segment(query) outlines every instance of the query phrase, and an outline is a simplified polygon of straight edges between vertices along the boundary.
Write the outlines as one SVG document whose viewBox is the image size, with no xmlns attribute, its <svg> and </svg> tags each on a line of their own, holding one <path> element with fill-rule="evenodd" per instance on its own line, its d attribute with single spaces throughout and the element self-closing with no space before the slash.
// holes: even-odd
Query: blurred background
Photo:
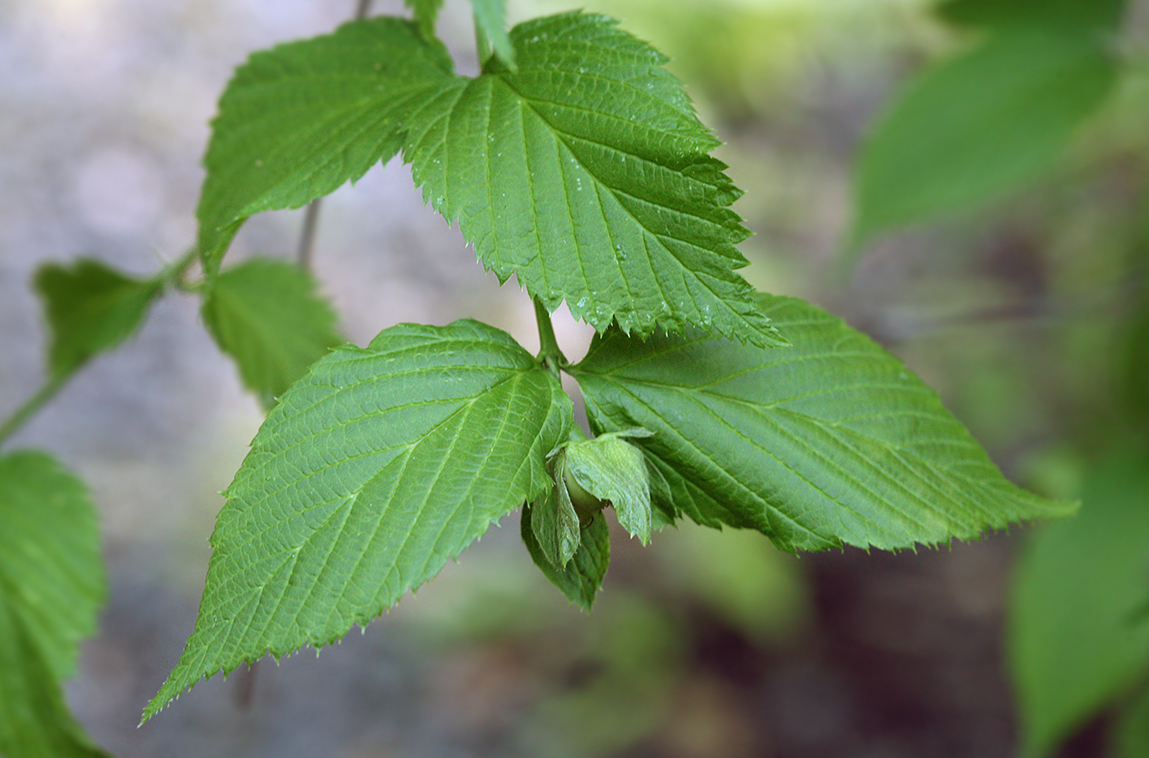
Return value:
<svg viewBox="0 0 1149 758">
<path fill-rule="evenodd" d="M 163 298 L 135 340 L 89 366 L 12 444 L 51 450 L 88 482 L 99 508 L 112 589 L 98 636 L 88 642 L 68 699 L 94 739 L 117 756 L 667 756 L 835 756 L 839 758 L 1009 756 L 1017 743 L 1016 717 L 1003 662 L 1003 622 L 1011 562 L 1024 528 L 941 549 L 888 554 L 849 550 L 797 557 L 776 552 L 759 534 L 711 532 L 688 524 L 659 534 L 645 551 L 614 532 L 613 563 L 592 616 L 573 609 L 537 572 L 519 541 L 516 513 L 394 611 L 317 656 L 308 651 L 202 684 L 141 729 L 138 715 L 176 660 L 193 624 L 209 555 L 207 540 L 227 486 L 261 420 L 260 407 L 203 329 L 194 297 Z M 1012 479 L 1050 495 L 1073 497 L 1079 485 L 1082 449 L 1104 438 L 1120 407 L 1114 403 L 1133 253 L 1145 249 L 1146 81 L 1132 76 L 1080 135 L 1053 175 L 992 207 L 882 239 L 845 266 L 843 242 L 851 221 L 851 170 L 867 128 L 913 71 L 958 44 L 924 0 L 590 0 L 511 0 L 511 21 L 577 7 L 606 12 L 667 53 L 704 119 L 726 144 L 717 151 L 746 195 L 735 205 L 756 235 L 743 245 L 747 278 L 760 289 L 804 297 L 842 316 L 893 350 L 938 391 Z M 92 255 L 135 274 L 150 275 L 190 246 L 209 120 L 232 69 L 256 48 L 329 31 L 353 15 L 355 0 L 0 0 L 0 418 L 14 410 L 44 379 L 45 330 L 30 280 L 38 264 Z M 533 352 L 538 344 L 530 301 L 513 283 L 501 288 L 413 188 L 408 168 L 393 160 L 324 202 L 314 268 L 353 343 L 401 321 L 439 324 L 474 316 L 507 330 Z M 302 213 L 255 216 L 237 237 L 230 258 L 294 255 Z M 477 70 L 468 4 L 448 0 L 438 27 L 464 73 Z M 557 335 L 569 359 L 583 355 L 592 331 L 560 315 Z M 1088 728 L 1063 755 L 1098 755 Z M 371 12 L 406 15 L 399 0 L 376 0 Z"/>
</svg>

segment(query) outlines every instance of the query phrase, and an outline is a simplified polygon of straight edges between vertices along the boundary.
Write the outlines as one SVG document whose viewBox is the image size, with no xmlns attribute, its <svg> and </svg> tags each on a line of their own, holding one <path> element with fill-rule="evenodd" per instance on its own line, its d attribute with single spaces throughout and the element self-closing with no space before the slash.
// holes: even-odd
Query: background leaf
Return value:
<svg viewBox="0 0 1149 758">
<path fill-rule="evenodd" d="M 1144 677 L 1149 669 L 1149 615 L 1144 613 L 1149 570 L 1149 472 L 1144 457 L 1127 456 L 1111 461 L 1091 473 L 1084 488 L 1082 509 L 1077 519 L 1047 526 L 1031 537 L 1017 567 L 1010 619 L 1010 662 L 1023 725 L 1023 756 L 1046 756 L 1090 716 Z"/>
<path fill-rule="evenodd" d="M 1098 36 L 1030 30 L 994 35 L 980 45 L 925 72 L 877 125 L 861 155 L 855 186 L 857 214 L 852 235 L 855 246 L 898 225 L 922 221 L 995 198 L 1041 175 L 1060 156 L 1082 122 L 1102 104 L 1116 81 L 1116 63 Z"/>
<path fill-rule="evenodd" d="M 96 514 L 83 483 L 45 454 L 19 451 L 0 458 L 0 753 L 10 758 L 100 755 L 68 712 L 58 681 L 73 674 L 78 656 L 80 640 L 94 633 L 98 610 L 106 597 L 106 583 L 100 552 Z"/>
<path fill-rule="evenodd" d="M 402 144 L 402 122 L 412 110 L 427 105 L 454 67 L 441 43 L 424 40 L 414 23 L 386 17 L 348 23 L 332 34 L 282 45 L 254 54 L 238 69 L 220 99 L 220 115 L 212 122 L 212 135 L 205 160 L 207 174 L 197 210 L 200 250 L 206 272 L 213 276 L 233 236 L 246 218 L 264 210 L 300 207 L 362 176 L 372 166 L 393 157 Z"/>
<path fill-rule="evenodd" d="M 472 0 L 475 23 L 482 34 L 491 44 L 495 56 L 506 66 L 513 69 L 515 65 L 515 51 L 506 28 L 505 15 L 505 0 Z"/>
<path fill-rule="evenodd" d="M 365 624 L 431 577 L 505 514 L 540 495 L 550 484 L 543 457 L 570 433 L 571 405 L 556 379 L 505 333 L 471 320 L 444 327 L 401 325 L 383 331 L 367 348 L 342 346 L 320 360 L 304 378 L 293 385 L 269 415 L 231 486 L 212 537 L 213 552 L 197 624 L 175 669 L 145 710 L 145 720 L 196 681 L 271 653 L 278 657 L 307 645 L 329 645 L 356 624 Z"/>
<path fill-rule="evenodd" d="M 336 328 L 337 316 L 328 302 L 318 294 L 316 282 L 307 272 L 287 262 L 269 259 L 254 259 L 219 274 L 206 296 L 202 310 L 204 322 L 220 349 L 235 359 L 245 386 L 260 396 L 268 407 L 317 360 L 331 348 L 343 341 Z"/>
<path fill-rule="evenodd" d="M 1078 34 L 1113 30 L 1119 25 L 1125 12 L 1126 0 L 949 0 L 939 5 L 938 12 L 946 20 L 954 23 L 985 27 L 997 30 L 1006 30 L 1020 28 L 1029 29 L 1044 27 Z"/>
<path fill-rule="evenodd" d="M 440 10 L 444 0 L 405 0 L 405 6 L 411 8 L 421 33 L 426 40 L 433 40 L 435 36 L 435 26 L 439 10 Z"/>
<path fill-rule="evenodd" d="M 544 553 L 536 538 L 532 525 L 533 508 L 524 507 L 521 524 L 521 535 L 532 559 L 548 580 L 562 591 L 567 598 L 589 612 L 599 590 L 608 567 L 610 554 L 609 527 L 601 512 L 596 514 L 589 525 L 581 531 L 580 546 L 570 561 L 562 568 L 557 567 Z"/>
<path fill-rule="evenodd" d="M 1116 726 L 1114 736 L 1115 758 L 1141 758 L 1149 754 L 1149 688 L 1145 688 L 1126 708 Z"/>
<path fill-rule="evenodd" d="M 751 287 L 734 271 L 747 263 L 733 245 L 748 236 L 738 216 L 727 207 L 741 194 L 723 173 L 724 165 L 707 154 L 719 143 L 699 122 L 678 81 L 662 68 L 665 59 L 651 47 L 616 28 L 616 22 L 605 17 L 573 13 L 529 21 L 511 31 L 518 69 L 510 73 L 495 65 L 475 80 L 458 77 L 436 102 L 412 115 L 404 154 L 425 197 L 448 221 L 456 221 L 487 267 L 504 281 L 514 274 L 531 295 L 540 298 L 551 312 L 565 299 L 573 315 L 603 331 L 616 319 L 623 331 L 649 334 L 657 327 L 679 332 L 688 324 L 764 345 L 781 342 L 753 302 Z"/>
<path fill-rule="evenodd" d="M 133 334 L 143 321 L 151 304 L 162 292 L 163 284 L 157 280 L 139 280 L 129 277 L 93 259 L 81 259 L 68 266 L 45 264 L 37 270 L 34 284 L 44 303 L 46 316 L 51 330 L 51 343 L 49 349 L 49 367 L 54 376 L 63 376 L 73 372 L 97 354 L 113 349 Z"/>
<path fill-rule="evenodd" d="M 572 370 L 584 392 L 589 420 L 597 433 L 642 427 L 655 434 L 635 440 L 671 487 L 674 506 L 699 523 L 758 529 L 785 550 L 820 549 L 844 544 L 889 549 L 970 537 L 1018 520 L 1064 515 L 1073 509 L 1021 491 L 1004 478 L 964 427 L 944 408 L 936 394 L 883 349 L 836 318 L 796 298 L 763 296 L 763 309 L 793 341 L 788 349 L 763 349 L 693 332 L 686 337 L 657 335 L 642 343 L 615 330 L 595 339 L 585 359 Z"/>
</svg>

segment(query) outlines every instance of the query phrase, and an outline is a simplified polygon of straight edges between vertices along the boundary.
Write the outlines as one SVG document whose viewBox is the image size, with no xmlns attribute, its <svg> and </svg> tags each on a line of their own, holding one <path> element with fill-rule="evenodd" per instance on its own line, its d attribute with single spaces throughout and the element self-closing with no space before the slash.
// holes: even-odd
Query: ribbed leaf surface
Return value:
<svg viewBox="0 0 1149 758">
<path fill-rule="evenodd" d="M 700 523 L 759 529 L 786 550 L 827 548 L 843 544 L 890 549 L 968 537 L 1021 520 L 1065 514 L 1073 508 L 1026 493 L 1007 481 L 964 427 L 943 407 L 937 395 L 883 349 L 836 318 L 798 299 L 764 296 L 762 307 L 793 343 L 788 349 L 762 349 L 695 332 L 685 337 L 657 335 L 642 343 L 615 330 L 595 341 L 585 359 L 575 369 L 595 432 L 644 427 L 654 435 L 634 440 L 665 478 L 675 507 Z"/>
<path fill-rule="evenodd" d="M 665 58 L 603 17 L 573 13 L 532 21 L 511 31 L 517 67 L 513 73 L 495 58 L 478 78 L 456 76 L 442 47 L 426 43 L 412 23 L 383 18 L 349 24 L 330 35 L 257 53 L 237 72 L 222 98 L 206 160 L 208 172 L 198 211 L 201 253 L 211 275 L 243 219 L 262 210 L 298 207 L 359 177 L 372 165 L 391 156 L 401 147 L 426 198 L 450 221 L 456 221 L 485 264 L 503 281 L 513 275 L 552 311 L 565 299 L 573 314 L 604 331 L 615 319 L 626 332 L 648 334 L 659 328 L 680 332 L 688 324 L 761 345 L 782 342 L 754 303 L 750 286 L 735 272 L 747 262 L 733 246 L 748 234 L 729 206 L 740 194 L 723 172 L 725 166 L 707 153 L 719 143 L 699 122 L 678 82 L 661 67 Z"/>
<path fill-rule="evenodd" d="M 174 671 L 144 712 L 145 720 L 198 680 L 270 653 L 278 657 L 306 645 L 321 646 L 336 640 L 356 624 L 365 624 L 431 577 L 486 530 L 490 523 L 544 492 L 550 484 L 543 457 L 570 433 L 571 403 L 556 379 L 505 333 L 476 322 L 461 321 L 446 327 L 403 325 L 384 330 L 367 348 L 343 347 L 325 356 L 282 397 L 253 442 L 253 447 L 229 488 L 212 538 L 213 552 L 197 624 Z"/>
</svg>

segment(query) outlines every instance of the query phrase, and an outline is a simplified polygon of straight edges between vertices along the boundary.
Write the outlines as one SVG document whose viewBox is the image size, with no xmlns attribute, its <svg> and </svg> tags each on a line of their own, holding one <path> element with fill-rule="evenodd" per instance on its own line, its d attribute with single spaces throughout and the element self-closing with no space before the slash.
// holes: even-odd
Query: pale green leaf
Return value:
<svg viewBox="0 0 1149 758">
<path fill-rule="evenodd" d="M 48 456 L 32 452 L 18 452 L 0 458 L 0 753 L 11 758 L 100 755 L 68 712 L 58 681 L 74 673 L 81 640 L 93 633 L 106 590 L 96 514 L 83 483 Z"/>
<path fill-rule="evenodd" d="M 533 533 L 540 550 L 547 559 L 557 567 L 565 567 L 578 549 L 580 540 L 580 520 L 561 475 L 556 473 L 555 465 L 561 470 L 563 453 L 559 452 L 553 465 L 548 467 L 555 482 L 543 496 L 535 500 L 531 507 L 532 515 L 531 521 Z"/>
<path fill-rule="evenodd" d="M 481 35 L 491 44 L 494 53 L 503 64 L 512 69 L 515 67 L 515 51 L 505 25 L 505 0 L 472 0 L 475 23 Z"/>
<path fill-rule="evenodd" d="M 1121 457 L 1093 471 L 1086 480 L 1079 518 L 1046 526 L 1029 540 L 1016 571 L 1010 618 L 1010 663 L 1021 716 L 1023 755 L 1033 757 L 1050 755 L 1063 739 L 1139 681 L 1143 682 L 1149 669 L 1149 615 L 1145 614 L 1147 572 L 1149 568 L 1149 468 L 1144 457 Z"/>
<path fill-rule="evenodd" d="M 154 280 L 139 280 L 126 276 L 96 260 L 81 259 L 68 266 L 48 264 L 39 267 L 35 277 L 35 286 L 44 303 L 46 316 L 51 330 L 51 341 L 49 349 L 49 368 L 54 375 L 61 376 L 71 373 L 99 353 L 112 350 L 134 333 L 143 321 L 151 304 L 162 291 L 162 283 Z"/>
<path fill-rule="evenodd" d="M 689 324 L 762 345 L 781 342 L 753 301 L 751 288 L 736 272 L 746 261 L 733 245 L 748 236 L 738 216 L 728 207 L 740 194 L 708 152 L 718 144 L 698 120 L 678 81 L 662 68 L 665 58 L 605 17 L 572 13 L 530 21 L 512 30 L 518 68 L 512 73 L 495 63 L 477 79 L 459 78 L 434 101 L 411 116 L 404 153 L 425 196 L 446 219 L 456 221 L 487 267 L 503 281 L 512 275 L 552 312 L 564 299 L 573 315 L 604 331 L 615 319 L 625 332 L 681 331 Z"/>
<path fill-rule="evenodd" d="M 863 151 L 856 174 L 854 243 L 861 243 L 896 226 L 923 221 L 999 197 L 1042 175 L 1059 158 L 1084 120 L 1102 104 L 1116 82 L 1116 61 L 1097 36 L 1042 31 L 996 34 L 973 49 L 941 63 L 921 75 L 877 125 Z"/>
<path fill-rule="evenodd" d="M 208 276 L 214 275 L 233 236 L 247 217 L 269 209 L 298 208 L 362 176 L 369 168 L 396 155 L 402 143 L 403 121 L 416 109 L 429 106 L 444 81 L 449 81 L 453 65 L 441 43 L 423 38 L 414 23 L 383 17 L 346 24 L 333 34 L 278 46 L 255 54 L 237 70 L 221 98 L 219 116 L 212 122 L 212 135 L 205 161 L 207 173 L 197 210 L 200 252 Z"/>
<path fill-rule="evenodd" d="M 579 547 L 570 561 L 560 569 L 544 553 L 536 538 L 532 525 L 532 508 L 528 506 L 523 509 L 521 525 L 521 536 L 534 562 L 550 582 L 560 589 L 570 601 L 589 611 L 599 590 L 608 567 L 610 554 L 609 527 L 601 512 L 594 515 L 589 525 L 581 531 Z"/>
<path fill-rule="evenodd" d="M 557 380 L 504 332 L 470 320 L 444 327 L 401 325 L 383 331 L 367 348 L 340 347 L 323 358 L 281 398 L 254 440 L 250 452 L 229 488 L 211 540 L 214 548 L 197 624 L 175 669 L 145 710 L 145 720 L 198 680 L 271 654 L 278 657 L 308 645 L 319 647 L 335 641 L 356 624 L 364 625 L 431 577 L 483 533 L 490 524 L 552 486 L 543 458 L 570 433 L 571 405 Z"/>
<path fill-rule="evenodd" d="M 431 40 L 435 37 L 435 26 L 438 14 L 444 0 L 405 0 L 405 5 L 413 10 L 415 19 L 424 38 Z"/>
<path fill-rule="evenodd" d="M 794 298 L 763 296 L 763 309 L 793 342 L 788 349 L 764 349 L 694 332 L 685 337 L 657 335 L 643 342 L 614 330 L 596 339 L 584 360 L 572 370 L 582 389 L 592 427 L 601 433 L 641 426 L 655 434 L 635 441 L 669 484 L 674 507 L 700 523 L 758 529 L 785 550 L 829 548 L 843 544 L 890 549 L 966 538 L 1022 520 L 1065 515 L 1073 508 L 1026 493 L 1007 481 L 964 427 L 943 406 L 936 394 L 878 345 L 825 312 Z"/>
<path fill-rule="evenodd" d="M 632 430 L 617 434 L 605 433 L 594 439 L 573 442 L 565 448 L 565 468 L 587 492 L 600 500 L 609 501 L 616 511 L 619 522 L 631 535 L 638 538 L 644 545 L 649 542 L 652 526 L 651 494 L 646 462 L 640 450 L 625 440 L 625 436 L 649 437 L 649 433 L 633 434 Z"/>
<path fill-rule="evenodd" d="M 202 310 L 203 321 L 221 349 L 235 359 L 245 386 L 261 397 L 268 406 L 306 372 L 307 368 L 342 340 L 336 328 L 337 317 L 329 303 L 319 295 L 315 281 L 307 272 L 287 262 L 269 259 L 254 259 L 220 273 L 207 293 Z"/>
</svg>

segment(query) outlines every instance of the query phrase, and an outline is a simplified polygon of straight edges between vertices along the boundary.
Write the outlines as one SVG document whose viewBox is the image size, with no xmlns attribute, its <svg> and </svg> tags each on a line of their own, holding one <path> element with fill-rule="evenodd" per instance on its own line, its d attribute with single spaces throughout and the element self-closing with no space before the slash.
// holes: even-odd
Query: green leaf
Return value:
<svg viewBox="0 0 1149 758">
<path fill-rule="evenodd" d="M 1023 755 L 1033 757 L 1048 755 L 1079 726 L 1145 676 L 1149 666 L 1149 615 L 1144 614 L 1149 573 L 1149 466 L 1143 456 L 1116 458 L 1091 473 L 1086 482 L 1080 514 L 1076 520 L 1048 525 L 1030 539 L 1017 567 L 1010 613 L 1010 664 L 1022 720 Z"/>
<path fill-rule="evenodd" d="M 785 550 L 818 549 L 848 545 L 893 549 L 971 537 L 1018 520 L 1065 515 L 1073 506 L 1051 502 L 1016 488 L 1005 479 L 965 428 L 944 408 L 937 395 L 883 349 L 836 318 L 796 298 L 762 296 L 763 309 L 793 341 L 788 349 L 763 349 L 693 332 L 686 337 L 657 335 L 643 342 L 613 330 L 595 339 L 585 359 L 572 370 L 582 388 L 592 429 L 606 432 L 639 426 L 655 433 L 649 438 L 634 440 L 671 488 L 674 507 L 703 525 L 758 529 Z"/>
<path fill-rule="evenodd" d="M 219 116 L 212 122 L 212 136 L 205 160 L 207 173 L 197 210 L 200 252 L 208 277 L 214 276 L 226 249 L 246 217 L 265 210 L 300 207 L 360 177 L 371 167 L 394 156 L 402 144 L 402 123 L 415 109 L 432 106 L 445 80 L 449 81 L 453 65 L 442 43 L 425 39 L 413 22 L 384 17 L 345 24 L 333 34 L 287 44 L 254 54 L 236 72 L 221 98 Z M 430 3 L 419 3 L 425 13 Z"/>
<path fill-rule="evenodd" d="M 544 553 L 536 538 L 532 525 L 532 507 L 528 506 L 523 509 L 521 525 L 521 536 L 534 562 L 550 582 L 560 589 L 570 601 L 589 611 L 599 590 L 608 567 L 610 554 L 609 527 L 601 512 L 595 515 L 588 526 L 582 530 L 579 546 L 572 559 L 562 568 L 557 567 Z"/>
<path fill-rule="evenodd" d="M 624 331 L 646 335 L 659 328 L 680 332 L 688 324 L 759 344 L 777 344 L 781 341 L 754 303 L 751 288 L 735 271 L 747 262 L 733 245 L 748 236 L 738 216 L 727 207 L 741 194 L 723 173 L 724 165 L 707 154 L 718 143 L 697 119 L 677 80 L 662 68 L 665 59 L 651 47 L 616 28 L 616 22 L 605 17 L 572 13 L 527 22 L 511 31 L 518 69 L 510 73 L 494 62 L 478 79 L 456 78 L 435 103 L 411 115 L 404 152 L 426 197 L 447 220 L 456 221 L 487 267 L 503 282 L 512 275 L 551 312 L 565 299 L 573 315 L 604 331 L 615 319 Z"/>
<path fill-rule="evenodd" d="M 1078 34 L 1115 30 L 1121 22 L 1125 12 L 1126 0 L 949 0 L 939 6 L 938 11 L 944 19 L 953 23 L 1002 30 L 1048 28 Z"/>
<path fill-rule="evenodd" d="M 8 598 L 0 592 L 0 753 L 8 758 L 98 758 L 106 755 L 94 746 L 67 708 L 61 687 L 28 630 L 11 607 Z"/>
<path fill-rule="evenodd" d="M 202 310 L 204 322 L 220 349 L 235 359 L 245 386 L 261 397 L 268 407 L 306 372 L 307 368 L 342 340 L 336 328 L 337 316 L 328 302 L 319 295 L 315 281 L 307 272 L 287 262 L 269 259 L 255 259 L 220 273 L 207 293 Z"/>
<path fill-rule="evenodd" d="M 534 501 L 531 507 L 532 514 L 531 523 L 536 542 L 543 554 L 555 567 L 565 567 L 578 549 L 580 541 L 580 521 L 561 473 L 565 454 L 560 451 L 549 467 L 554 483 L 545 494 Z"/>
<path fill-rule="evenodd" d="M 490 42 L 496 57 L 509 69 L 515 69 L 515 51 L 505 25 L 505 0 L 472 0 L 475 23 L 477 28 L 483 37 Z"/>
<path fill-rule="evenodd" d="M 435 26 L 439 10 L 440 10 L 444 0 L 405 0 L 405 5 L 412 9 L 416 21 L 423 37 L 429 41 L 435 39 Z"/>
<path fill-rule="evenodd" d="M 1058 159 L 1083 121 L 1099 107 L 1115 85 L 1117 64 L 1100 38 L 1080 34 L 1019 31 L 995 35 L 972 50 L 937 65 L 918 78 L 875 128 L 861 155 L 855 189 L 857 216 L 852 234 L 855 246 L 899 225 L 923 221 L 996 198 L 1040 176 Z"/>
<path fill-rule="evenodd" d="M 1126 707 L 1115 727 L 1113 742 L 1115 747 L 1114 758 L 1143 758 L 1149 754 L 1149 686 Z"/>
<path fill-rule="evenodd" d="M 392 156 L 401 147 L 425 196 L 449 221 L 456 221 L 485 264 L 503 281 L 513 275 L 552 312 L 564 299 L 574 315 L 604 331 L 615 319 L 624 330 L 646 335 L 658 328 L 680 331 L 688 324 L 762 345 L 784 343 L 755 305 L 751 288 L 735 271 L 747 263 L 734 246 L 748 234 L 729 206 L 740 194 L 708 152 L 719 143 L 699 122 L 678 81 L 662 68 L 664 57 L 602 16 L 568 14 L 520 24 L 510 35 L 518 68 L 511 73 L 496 58 L 479 78 L 457 76 L 443 47 L 424 41 L 411 23 L 383 18 L 349 24 L 330 35 L 255 54 L 236 74 L 222 98 L 206 160 L 208 172 L 198 211 L 201 255 L 211 277 L 242 220 L 262 210 L 301 207 Z"/>
<path fill-rule="evenodd" d="M 281 398 L 252 443 L 252 448 L 231 485 L 211 540 L 214 549 L 196 626 L 176 667 L 144 712 L 145 721 L 189 686 L 221 670 L 226 673 L 269 652 L 278 657 L 308 645 L 320 647 L 336 640 L 354 625 L 367 623 L 435 574 L 502 516 L 540 495 L 552 484 L 543 457 L 570 433 L 572 405 L 556 379 L 505 333 L 475 321 L 460 321 L 446 327 L 402 325 L 382 331 L 366 349 L 344 345 L 323 358 Z"/>
<path fill-rule="evenodd" d="M 650 484 L 645 459 L 639 449 L 626 441 L 624 437 L 649 437 L 647 430 L 627 430 L 617 433 L 606 433 L 594 439 L 572 442 L 566 447 L 564 460 L 565 470 L 589 493 L 600 500 L 609 501 L 616 510 L 620 524 L 633 536 L 637 537 L 644 545 L 649 543 L 652 525 Z"/>
<path fill-rule="evenodd" d="M 83 483 L 48 456 L 31 452 L 18 452 L 0 458 L 0 753 L 10 758 L 100 755 L 67 710 L 58 681 L 74 674 L 80 640 L 94 633 L 98 611 L 106 596 L 106 582 L 101 558 L 96 514 Z"/>
<path fill-rule="evenodd" d="M 96 260 L 81 259 L 68 266 L 45 264 L 37 270 L 34 284 L 42 299 L 52 334 L 49 352 L 49 367 L 55 377 L 70 374 L 99 353 L 112 350 L 134 333 L 143 321 L 152 302 L 162 292 L 163 282 L 130 278 Z"/>
</svg>

